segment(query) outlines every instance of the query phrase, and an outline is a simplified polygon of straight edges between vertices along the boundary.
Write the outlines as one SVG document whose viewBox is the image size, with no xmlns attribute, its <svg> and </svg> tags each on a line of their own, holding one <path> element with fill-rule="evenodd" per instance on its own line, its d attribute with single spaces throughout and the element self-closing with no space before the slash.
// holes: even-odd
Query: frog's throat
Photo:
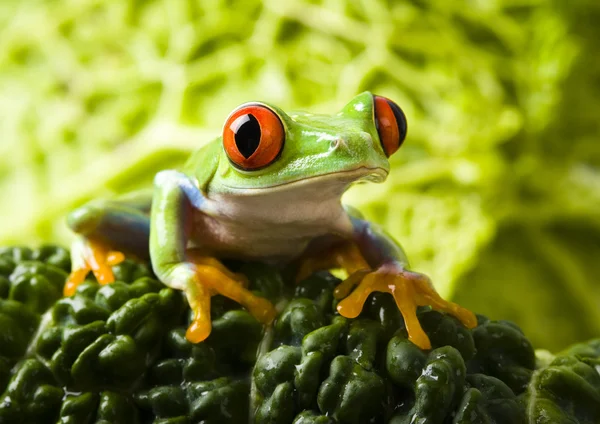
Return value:
<svg viewBox="0 0 600 424">
<path fill-rule="evenodd" d="M 278 191 L 286 191 L 295 188 L 299 188 L 303 186 L 307 186 L 319 182 L 325 182 L 334 183 L 337 179 L 342 184 L 349 185 L 356 182 L 362 181 L 381 182 L 385 181 L 389 172 L 387 169 L 380 167 L 360 167 L 354 169 L 334 172 L 311 176 L 296 180 L 260 187 L 237 187 L 223 184 L 223 187 L 232 192 L 243 195 L 246 194 L 250 195 L 257 194 L 264 192 L 274 193 Z"/>
</svg>

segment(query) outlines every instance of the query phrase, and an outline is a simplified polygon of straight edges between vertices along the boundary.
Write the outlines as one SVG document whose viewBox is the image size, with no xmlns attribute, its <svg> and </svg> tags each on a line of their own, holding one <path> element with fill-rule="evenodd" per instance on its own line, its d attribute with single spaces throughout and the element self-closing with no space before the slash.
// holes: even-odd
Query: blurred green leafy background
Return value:
<svg viewBox="0 0 600 424">
<path fill-rule="evenodd" d="M 0 243 L 69 242 L 63 216 L 70 210 L 95 197 L 106 197 L 149 184 L 155 171 L 179 165 L 189 153 L 217 135 L 230 109 L 247 100 L 268 100 L 284 108 L 335 112 L 357 93 L 367 89 L 392 98 L 402 106 L 409 119 L 409 137 L 402 150 L 392 158 L 393 171 L 385 184 L 354 187 L 344 200 L 359 207 L 370 219 L 382 223 L 406 248 L 414 268 L 428 273 L 442 294 L 490 317 L 511 319 L 521 325 L 537 347 L 555 350 L 573 342 L 600 335 L 600 26 L 600 3 L 594 0 L 555 1 L 533 0 L 353 0 L 213 0 L 2 0 L 0 8 Z"/>
</svg>

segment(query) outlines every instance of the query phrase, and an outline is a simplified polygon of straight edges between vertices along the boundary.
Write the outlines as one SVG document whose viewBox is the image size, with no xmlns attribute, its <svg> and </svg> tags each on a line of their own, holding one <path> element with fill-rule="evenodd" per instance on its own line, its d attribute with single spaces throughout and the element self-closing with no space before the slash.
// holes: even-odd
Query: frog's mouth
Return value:
<svg viewBox="0 0 600 424">
<path fill-rule="evenodd" d="M 308 187 L 314 184 L 322 184 L 327 187 L 335 186 L 339 186 L 342 192 L 352 184 L 366 181 L 375 182 L 383 182 L 387 177 L 389 171 L 381 167 L 363 167 L 355 168 L 350 170 L 336 171 L 328 173 L 304 177 L 302 179 L 287 181 L 263 187 L 238 187 L 223 185 L 227 188 L 240 194 L 247 194 L 249 195 L 262 193 L 267 191 L 271 193 L 304 187 Z"/>
</svg>

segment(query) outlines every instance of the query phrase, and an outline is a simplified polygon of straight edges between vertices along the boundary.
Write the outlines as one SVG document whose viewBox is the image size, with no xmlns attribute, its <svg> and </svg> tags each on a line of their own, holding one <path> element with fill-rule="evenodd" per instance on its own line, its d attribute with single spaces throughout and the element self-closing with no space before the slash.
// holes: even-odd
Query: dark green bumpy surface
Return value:
<svg viewBox="0 0 600 424">
<path fill-rule="evenodd" d="M 51 245 L 37 249 L 12 248 L 0 250 L 0 423 L 169 423 L 282 423 L 306 424 L 413 423 L 600 423 L 600 340 L 576 346 L 556 357 L 549 365 L 536 370 L 534 350 L 519 328 L 509 322 L 491 321 L 480 315 L 478 327 L 467 330 L 455 318 L 424 308 L 419 313 L 420 322 L 432 341 L 433 349 L 424 352 L 408 341 L 403 320 L 389 294 L 372 294 L 359 318 L 346 319 L 336 314 L 332 290 L 339 281 L 328 273 L 318 273 L 296 286 L 275 269 L 258 263 L 229 264 L 250 278 L 251 289 L 273 301 L 281 311 L 274 325 L 266 330 L 236 303 L 216 295 L 212 302 L 213 331 L 207 341 L 193 346 L 184 336 L 191 315 L 181 293 L 167 288 L 154 278 L 148 267 L 128 261 L 114 268 L 117 282 L 101 287 L 93 279 L 83 283 L 72 298 L 61 298 L 62 286 L 70 266 L 68 251 Z"/>
</svg>

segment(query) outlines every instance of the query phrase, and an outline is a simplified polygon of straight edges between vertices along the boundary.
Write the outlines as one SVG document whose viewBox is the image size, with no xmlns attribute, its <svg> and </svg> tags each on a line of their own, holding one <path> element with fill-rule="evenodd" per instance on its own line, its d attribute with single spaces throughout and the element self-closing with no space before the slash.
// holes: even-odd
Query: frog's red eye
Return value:
<svg viewBox="0 0 600 424">
<path fill-rule="evenodd" d="M 254 170 L 271 164 L 279 155 L 283 147 L 285 135 L 283 125 L 280 119 L 272 110 L 265 106 L 257 104 L 251 104 L 235 110 L 229 117 L 225 123 L 223 131 L 223 144 L 226 153 L 233 164 L 244 170 Z"/>
<path fill-rule="evenodd" d="M 382 96 L 374 96 L 374 117 L 375 123 L 383 150 L 388 158 L 399 149 L 405 138 L 407 130 L 407 122 L 404 114 L 398 105 L 392 101 Z"/>
</svg>

